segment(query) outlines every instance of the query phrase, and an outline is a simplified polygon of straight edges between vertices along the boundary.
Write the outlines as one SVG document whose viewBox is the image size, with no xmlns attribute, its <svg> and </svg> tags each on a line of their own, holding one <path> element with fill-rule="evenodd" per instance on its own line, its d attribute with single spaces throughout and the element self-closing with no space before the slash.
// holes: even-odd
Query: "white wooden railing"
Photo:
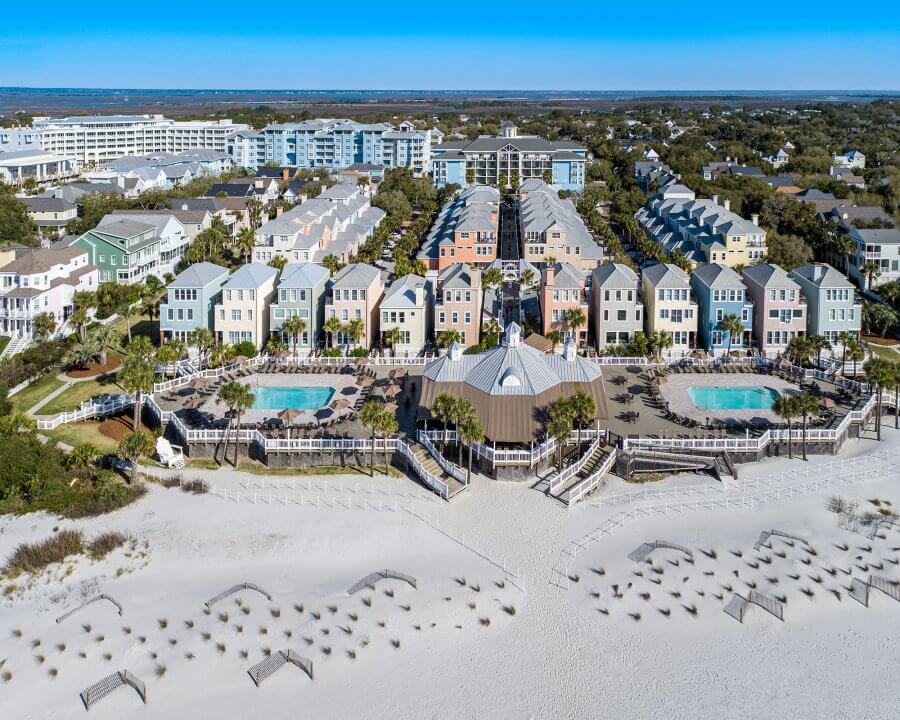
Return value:
<svg viewBox="0 0 900 720">
<path fill-rule="evenodd" d="M 426 432 L 418 430 L 418 440 L 426 449 L 444 471 L 446 473 L 464 485 L 467 485 L 467 473 L 462 468 L 446 459 L 443 454 L 437 450 Z"/>
<path fill-rule="evenodd" d="M 604 461 L 593 473 L 571 488 L 565 498 L 566 502 L 570 506 L 579 501 L 588 494 L 602 481 L 603 477 L 607 474 L 614 464 L 617 456 L 617 451 L 614 447 L 610 454 L 606 457 Z"/>
<path fill-rule="evenodd" d="M 576 462 L 564 468 L 549 480 L 549 490 L 551 495 L 555 495 L 574 477 L 582 470 L 585 465 L 599 448 L 602 438 L 598 435 L 591 443 L 586 452 L 582 454 Z"/>
<path fill-rule="evenodd" d="M 556 451 L 557 447 L 555 440 L 551 437 L 530 449 L 516 449 L 496 448 L 478 443 L 471 445 L 473 452 L 495 465 L 533 466 Z M 456 443 L 458 437 L 455 430 L 428 430 L 427 435 L 432 441 L 437 440 Z M 598 433 L 605 439 L 607 435 L 607 430 L 583 429 L 581 433 L 582 440 L 596 437 Z M 578 431 L 572 431 L 566 444 L 572 444 L 578 441 Z"/>
</svg>

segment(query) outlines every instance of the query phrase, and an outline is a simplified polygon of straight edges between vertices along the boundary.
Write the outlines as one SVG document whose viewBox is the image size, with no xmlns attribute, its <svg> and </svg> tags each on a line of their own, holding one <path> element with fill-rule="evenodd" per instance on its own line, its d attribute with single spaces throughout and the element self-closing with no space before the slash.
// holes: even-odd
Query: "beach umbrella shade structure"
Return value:
<svg viewBox="0 0 900 720">
<path fill-rule="evenodd" d="M 203 403 L 203 399 L 199 396 L 193 396 L 186 401 L 184 407 L 187 409 L 195 409 L 199 407 Z"/>
<path fill-rule="evenodd" d="M 356 359 L 356 363 L 355 363 L 358 367 L 362 367 L 368 364 L 368 357 L 366 356 L 361 356 Z"/>
<path fill-rule="evenodd" d="M 354 395 L 359 392 L 359 388 L 349 385 L 341 389 L 340 393 L 347 396 Z"/>
<path fill-rule="evenodd" d="M 246 356 L 240 355 L 233 357 L 232 362 L 235 364 L 243 364 L 247 362 L 248 362 L 249 358 Z"/>
<path fill-rule="evenodd" d="M 350 405 L 349 401 L 343 398 L 338 398 L 340 399 L 335 400 L 330 403 L 330 407 L 336 411 L 339 411 L 345 409 Z"/>
<path fill-rule="evenodd" d="M 395 396 L 401 392 L 400 386 L 392 384 L 385 387 L 379 389 L 379 393 L 385 397 L 391 397 Z"/>
<path fill-rule="evenodd" d="M 367 375 L 360 379 L 358 383 L 360 387 L 367 387 L 372 385 L 376 381 L 372 377 Z"/>
<path fill-rule="evenodd" d="M 288 408 L 281 411 L 277 414 L 277 417 L 284 422 L 291 422 L 301 415 L 301 413 L 298 409 Z"/>
<path fill-rule="evenodd" d="M 334 410 L 329 407 L 323 407 L 318 409 L 315 413 L 315 418 L 320 421 L 325 420 L 334 415 Z"/>
<path fill-rule="evenodd" d="M 188 386 L 194 389 L 205 389 L 209 386 L 209 382 L 206 378 L 202 377 L 196 377 L 189 382 Z"/>
<path fill-rule="evenodd" d="M 286 358 L 291 356 L 291 355 L 290 351 L 286 350 L 282 350 L 276 353 L 276 357 L 281 358 Z"/>
<path fill-rule="evenodd" d="M 389 377 L 392 379 L 399 379 L 405 377 L 408 373 L 407 369 L 403 368 L 397 368 L 389 371 Z"/>
<path fill-rule="evenodd" d="M 827 397 L 824 397 L 820 399 L 819 403 L 823 408 L 828 409 L 833 409 L 836 405 L 835 401 L 831 398 Z"/>
<path fill-rule="evenodd" d="M 398 404 L 395 402 L 388 402 L 383 404 L 384 410 L 390 413 L 396 412 L 398 408 Z"/>
</svg>

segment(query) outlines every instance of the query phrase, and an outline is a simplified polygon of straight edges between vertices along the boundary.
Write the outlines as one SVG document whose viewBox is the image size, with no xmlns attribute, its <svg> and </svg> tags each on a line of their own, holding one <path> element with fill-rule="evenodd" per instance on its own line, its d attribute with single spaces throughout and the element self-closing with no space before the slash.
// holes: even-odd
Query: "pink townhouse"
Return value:
<svg viewBox="0 0 900 720">
<path fill-rule="evenodd" d="M 588 318 L 588 297 L 585 289 L 586 277 L 583 271 L 571 264 L 563 262 L 559 262 L 554 265 L 547 266 L 543 271 L 539 299 L 542 322 L 542 334 L 546 336 L 550 331 L 573 334 L 577 332 L 576 339 L 579 347 L 585 346 L 587 338 Z M 568 312 L 575 307 L 582 311 L 584 322 L 577 328 L 571 327 L 568 321 Z"/>
<path fill-rule="evenodd" d="M 781 267 L 771 264 L 762 264 L 748 267 L 743 271 L 742 276 L 750 297 L 754 304 L 753 337 L 762 353 L 768 356 L 774 356 L 784 353 L 791 339 L 797 336 L 806 334 L 807 322 L 807 304 L 800 291 L 800 287 Z"/>
<path fill-rule="evenodd" d="M 481 286 L 481 272 L 464 263 L 456 263 L 446 268 L 438 274 L 432 270 L 427 276 L 435 288 L 435 293 L 433 309 L 434 317 L 433 325 L 435 338 L 439 340 L 442 333 L 448 330 L 457 330 L 460 334 L 460 344 L 464 347 L 470 347 L 478 344 L 480 338 L 483 292 Z"/>
<path fill-rule="evenodd" d="M 364 334 L 358 345 L 370 349 L 375 339 L 379 337 L 379 306 L 384 293 L 384 283 L 381 272 L 378 268 L 363 263 L 352 263 L 342 268 L 329 282 L 325 306 L 325 323 L 328 324 L 329 319 L 336 318 L 341 322 L 342 328 L 331 340 L 332 346 L 354 344 L 348 325 L 355 320 L 363 320 Z"/>
</svg>

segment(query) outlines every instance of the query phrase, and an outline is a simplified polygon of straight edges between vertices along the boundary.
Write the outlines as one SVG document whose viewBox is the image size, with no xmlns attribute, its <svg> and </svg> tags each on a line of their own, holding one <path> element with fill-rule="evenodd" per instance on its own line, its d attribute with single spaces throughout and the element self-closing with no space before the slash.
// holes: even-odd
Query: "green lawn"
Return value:
<svg viewBox="0 0 900 720">
<path fill-rule="evenodd" d="M 100 433 L 97 422 L 85 422 L 65 424 L 52 431 L 46 433 L 53 442 L 62 442 L 73 447 L 81 443 L 93 443 L 103 453 L 113 453 L 116 449 L 116 442 L 110 438 Z"/>
<path fill-rule="evenodd" d="M 42 399 L 64 384 L 61 380 L 57 379 L 55 372 L 51 372 L 17 393 L 12 398 L 18 408 L 24 412 L 31 408 Z"/>
<path fill-rule="evenodd" d="M 9 343 L 11 339 L 9 336 L 0 336 L 0 352 L 2 352 L 6 347 Z"/>
<path fill-rule="evenodd" d="M 65 391 L 45 405 L 40 411 L 40 415 L 52 415 L 62 412 L 68 412 L 78 409 L 84 401 L 94 396 L 105 393 L 122 393 L 121 387 L 115 383 L 115 375 L 104 375 L 97 379 L 74 383 Z"/>
<path fill-rule="evenodd" d="M 873 353 L 877 356 L 894 362 L 900 361 L 900 354 L 895 349 L 870 343 L 866 343 L 865 348 Z"/>
</svg>

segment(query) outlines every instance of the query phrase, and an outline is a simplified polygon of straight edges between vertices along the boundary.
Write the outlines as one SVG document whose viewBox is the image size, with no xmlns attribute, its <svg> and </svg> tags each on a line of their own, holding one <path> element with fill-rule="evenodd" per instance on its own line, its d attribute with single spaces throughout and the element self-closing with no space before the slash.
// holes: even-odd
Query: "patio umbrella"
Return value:
<svg viewBox="0 0 900 720">
<path fill-rule="evenodd" d="M 359 392 L 359 388 L 351 385 L 348 385 L 341 389 L 340 394 L 349 396 L 357 394 Z"/>
<path fill-rule="evenodd" d="M 360 387 L 367 387 L 372 385 L 376 381 L 372 377 L 367 375 L 360 379 L 358 383 Z"/>
<path fill-rule="evenodd" d="M 282 350 L 276 353 L 276 357 L 281 358 L 286 358 L 291 356 L 291 352 L 287 350 Z"/>
<path fill-rule="evenodd" d="M 199 407 L 203 402 L 202 398 L 198 396 L 194 396 L 187 400 L 184 406 L 187 409 L 195 409 Z"/>
<path fill-rule="evenodd" d="M 243 364 L 245 363 L 250 359 L 246 356 L 240 355 L 233 357 L 232 362 L 235 364 Z"/>
<path fill-rule="evenodd" d="M 398 368 L 390 371 L 388 376 L 392 379 L 397 379 L 405 377 L 409 372 L 404 368 Z"/>
<path fill-rule="evenodd" d="M 292 408 L 288 408 L 283 410 L 278 413 L 277 417 L 285 422 L 292 422 L 296 418 L 301 415 L 300 411 Z"/>
<path fill-rule="evenodd" d="M 316 419 L 320 420 L 325 420 L 334 415 L 334 410 L 329 407 L 323 407 L 318 409 L 315 413 Z"/>
<path fill-rule="evenodd" d="M 384 410 L 391 413 L 396 412 L 398 408 L 398 404 L 395 402 L 388 402 L 383 404 Z"/>
<path fill-rule="evenodd" d="M 203 389 L 208 388 L 209 382 L 205 377 L 199 376 L 190 381 L 189 387 L 196 389 Z"/>
<path fill-rule="evenodd" d="M 828 397 L 824 397 L 820 399 L 819 403 L 823 408 L 828 409 L 832 409 L 836 407 L 835 401 L 831 398 Z"/>
<path fill-rule="evenodd" d="M 345 409 L 350 405 L 349 401 L 343 398 L 339 398 L 331 402 L 329 407 L 330 407 L 336 411 L 339 411 Z"/>
<path fill-rule="evenodd" d="M 402 391 L 399 386 L 391 384 L 385 387 L 379 389 L 380 394 L 386 397 L 391 397 L 398 394 Z"/>
<path fill-rule="evenodd" d="M 368 357 L 366 356 L 361 356 L 356 359 L 356 363 L 355 363 L 358 367 L 362 367 L 368 364 Z"/>
</svg>

